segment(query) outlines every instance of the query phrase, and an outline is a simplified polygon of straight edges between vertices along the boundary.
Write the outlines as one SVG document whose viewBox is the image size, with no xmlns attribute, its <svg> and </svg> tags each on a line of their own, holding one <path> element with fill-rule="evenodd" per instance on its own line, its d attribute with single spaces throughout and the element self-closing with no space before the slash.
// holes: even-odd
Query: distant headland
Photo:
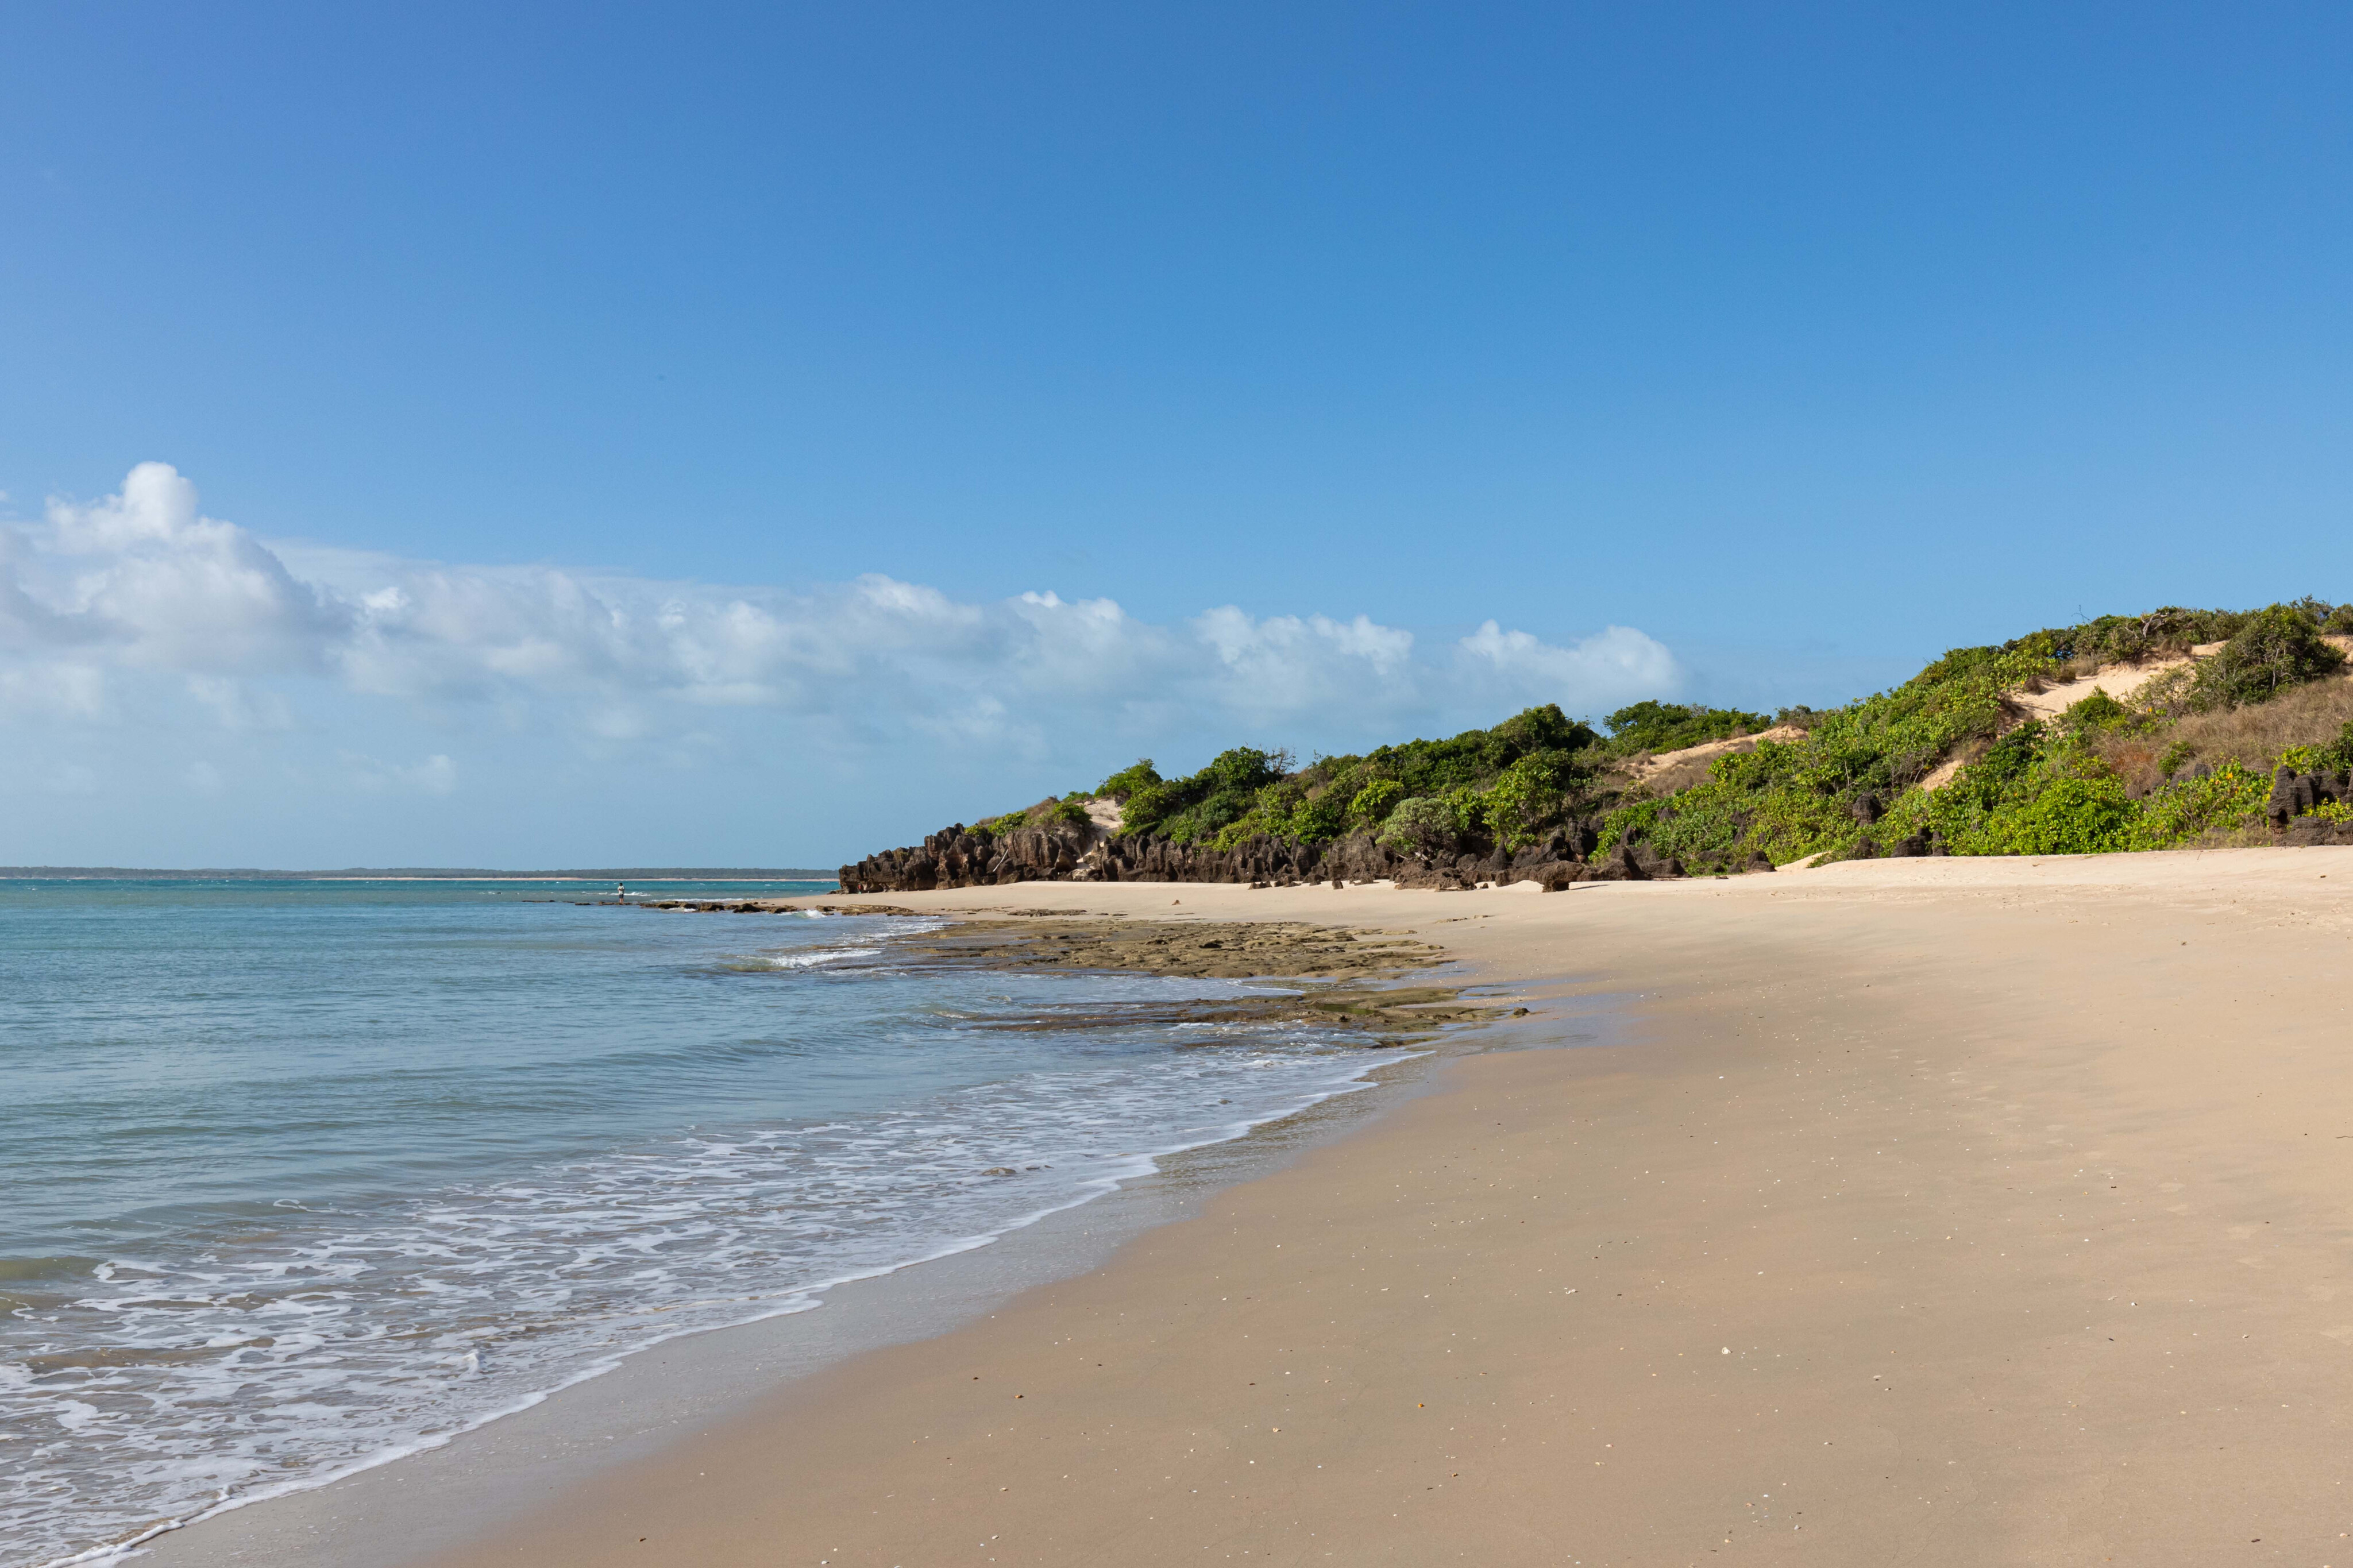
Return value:
<svg viewBox="0 0 2353 1568">
<path fill-rule="evenodd" d="M 1642 700 L 1607 716 L 1603 732 L 1546 704 L 1485 729 L 1293 764 L 1289 753 L 1238 746 L 1190 776 L 1165 778 L 1145 759 L 1096 787 L 940 832 L 839 868 L 843 892 L 902 892 L 1035 880 L 1291 883 L 1324 880 L 1450 888 L 1743 874 L 1785 865 L 1885 857 L 2095 854 L 2131 850 L 2353 844 L 2353 604 L 2310 597 L 2248 611 L 2165 608 L 2041 630 L 2000 645 L 1954 649 L 1899 687 L 1828 710 L 1788 707 L 1774 715 Z"/>
</svg>

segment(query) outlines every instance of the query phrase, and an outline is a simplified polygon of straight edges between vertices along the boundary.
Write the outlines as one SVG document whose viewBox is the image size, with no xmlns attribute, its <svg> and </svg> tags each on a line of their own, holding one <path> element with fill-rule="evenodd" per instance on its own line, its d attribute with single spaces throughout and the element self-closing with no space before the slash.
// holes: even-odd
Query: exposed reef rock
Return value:
<svg viewBox="0 0 2353 1568">
<path fill-rule="evenodd" d="M 1367 1047 L 1396 1047 L 1430 1038 L 1453 1026 L 1528 1013 L 1527 1007 L 1466 998 L 1461 985 L 1396 983 L 1446 963 L 1446 951 L 1404 931 L 1282 921 L 1137 921 L 1073 910 L 1008 910 L 996 918 L 960 918 L 944 930 L 893 942 L 884 963 L 983 970 L 1127 972 L 1166 977 L 1279 980 L 1282 986 L 1220 996 L 1100 997 L 965 1021 L 968 1028 L 1025 1032 L 1097 1028 L 1109 1025 L 1208 1026 L 1187 1046 L 1208 1048 L 1235 1040 L 1229 1026 L 1293 1023 L 1340 1032 L 1339 1040 Z M 669 900 L 627 907 L 645 910 L 780 914 L 816 909 L 844 914 L 915 914 L 915 910 L 887 905 L 805 905 L 787 900 Z"/>
<path fill-rule="evenodd" d="M 1367 928 L 1332 928 L 1299 922 L 1142 921 L 1078 918 L 1030 918 L 1012 920 L 961 920 L 946 931 L 899 944 L 893 961 L 1030 972 L 1055 969 L 1142 973 L 1166 976 L 1286 980 L 1284 987 L 1219 998 L 1103 1000 L 1045 1010 L 997 1026 L 1027 1031 L 1096 1027 L 1106 1022 L 1209 1025 L 1194 1044 L 1209 1048 L 1231 1037 L 1216 1026 L 1296 1023 L 1344 1032 L 1341 1037 L 1367 1047 L 1394 1047 L 1429 1038 L 1449 1027 L 1525 1013 L 1527 1009 L 1466 998 L 1455 984 L 1397 985 L 1394 981 L 1445 962 L 1445 951 L 1404 932 Z"/>
<path fill-rule="evenodd" d="M 1229 978 L 1309 977 L 1361 981 L 1394 979 L 1445 962 L 1445 951 L 1406 933 L 1373 928 L 1337 928 L 1298 922 L 1142 921 L 1033 917 L 1020 920 L 960 920 L 946 933 L 906 942 L 905 948 L 976 965 L 1029 971 L 1053 967 L 1134 972 L 1165 976 Z"/>
</svg>

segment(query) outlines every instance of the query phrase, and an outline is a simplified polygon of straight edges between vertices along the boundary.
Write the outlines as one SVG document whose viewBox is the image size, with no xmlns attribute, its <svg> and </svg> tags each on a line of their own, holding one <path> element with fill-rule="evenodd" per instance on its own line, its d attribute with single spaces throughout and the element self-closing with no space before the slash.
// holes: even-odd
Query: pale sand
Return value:
<svg viewBox="0 0 2353 1568">
<path fill-rule="evenodd" d="M 2219 642 L 2192 647 L 2188 657 L 2156 659 L 2137 664 L 2119 663 L 2104 667 L 2096 672 L 2068 682 L 2048 686 L 2041 692 L 2018 691 L 2008 700 L 2026 716 L 2052 719 L 2098 689 L 2117 701 L 2127 702 L 2157 678 L 2219 653 L 2225 645 Z M 2353 636 L 2327 634 L 2320 639 L 2343 653 L 2353 654 Z"/>
<path fill-rule="evenodd" d="M 2189 658 L 2154 660 L 2137 665 L 2112 665 L 2072 681 L 2050 685 L 2039 692 L 2021 690 L 2011 694 L 2009 700 L 2025 715 L 2046 720 L 2054 718 L 2097 690 L 2120 702 L 2126 702 L 2157 678 L 2193 663 Z"/>
<path fill-rule="evenodd" d="M 1043 1287 L 944 1337 L 876 1352 L 771 1393 L 744 1416 L 544 1502 L 512 1531 L 436 1564 L 628 1564 L 1699 1563 L 1719 1557 L 1806 1564 L 2353 1563 L 2344 1448 L 2353 1394 L 2352 848 L 2066 859 L 1868 862 L 1742 879 L 1445 894 L 1134 885 L 1001 889 L 887 901 L 1343 921 L 1412 928 L 1504 981 L 1559 976 L 1641 996 L 1628 1045 L 1472 1057 L 1366 1130 L 1212 1200 L 1202 1217 L 1149 1231 L 1098 1272 Z"/>
<path fill-rule="evenodd" d="M 1802 739 L 1806 732 L 1802 728 L 1783 725 L 1746 736 L 1704 742 L 1685 748 L 1638 756 L 1624 765 L 1623 772 L 1634 782 L 1658 784 L 1663 788 L 1680 788 L 1706 776 L 1709 764 L 1721 756 L 1753 752 L 1765 741 L 1787 744 Z M 1681 782 L 1662 784 L 1672 773 Z"/>
</svg>

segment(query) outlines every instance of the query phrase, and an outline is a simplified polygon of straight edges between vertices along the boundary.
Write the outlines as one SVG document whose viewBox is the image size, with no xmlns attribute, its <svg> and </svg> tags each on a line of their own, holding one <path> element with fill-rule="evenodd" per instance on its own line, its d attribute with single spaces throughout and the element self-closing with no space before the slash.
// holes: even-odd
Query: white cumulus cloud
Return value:
<svg viewBox="0 0 2353 1568">
<path fill-rule="evenodd" d="M 25 581 L 26 552 L 16 548 L 0 564 L 21 568 L 0 599 L 11 637 L 101 647 L 121 664 L 190 673 L 316 668 L 322 654 L 348 633 L 349 611 L 313 585 L 297 582 L 277 555 L 233 525 L 199 517 L 195 487 L 168 465 L 150 462 L 134 468 L 119 494 L 89 507 L 52 502 L 45 533 L 31 541 L 54 566 L 44 594 L 35 594 Z"/>
<path fill-rule="evenodd" d="M 1552 700 L 1583 714 L 1678 689 L 1683 675 L 1669 649 L 1640 631 L 1616 626 L 1559 645 L 1489 621 L 1472 635 L 1426 652 L 1408 629 L 1314 614 L 1257 616 L 1228 605 L 1172 626 L 1135 620 L 1112 599 L 1067 600 L 1044 590 L 983 604 L 878 574 L 805 591 L 677 583 L 546 567 L 455 566 L 354 552 L 269 545 L 236 525 L 202 516 L 194 485 L 166 464 L 142 463 L 114 495 L 90 504 L 54 500 L 40 522 L 0 526 L 0 718 L 100 725 L 119 720 L 121 687 L 241 732 L 281 732 L 304 723 L 285 693 L 311 689 L 336 694 L 339 713 L 383 701 L 450 723 L 545 724 L 602 747 L 694 735 L 743 711 L 811 721 L 813 734 L 1036 749 L 1068 732 L 1266 731 L 1294 724 L 1325 733 L 1490 722 L 1519 706 Z M 445 794 L 456 787 L 457 765 L 447 754 L 397 765 L 340 752 L 365 788 Z"/>
</svg>

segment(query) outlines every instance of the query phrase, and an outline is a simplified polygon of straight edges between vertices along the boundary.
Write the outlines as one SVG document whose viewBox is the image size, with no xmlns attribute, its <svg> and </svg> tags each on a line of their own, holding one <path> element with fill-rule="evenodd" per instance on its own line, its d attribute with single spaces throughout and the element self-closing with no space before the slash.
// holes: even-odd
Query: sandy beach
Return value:
<svg viewBox="0 0 2353 1568">
<path fill-rule="evenodd" d="M 2353 1149 L 2347 980 L 2353 962 L 2353 850 L 2314 849 L 2059 859 L 1868 862 L 1724 880 L 1449 893 L 1155 885 L 1015 887 L 890 900 L 942 910 L 1054 908 L 1167 919 L 1313 921 L 1409 930 L 1536 1009 L 1613 994 L 1632 1020 L 1620 1044 L 1467 1056 L 1368 1127 L 1134 1240 L 1095 1272 L 1039 1287 L 950 1334 L 876 1351 L 781 1386 L 655 1455 L 517 1502 L 511 1522 L 431 1565 L 1320 1563 L 2353 1563 L 2341 1443 L 2353 1396 Z"/>
</svg>

